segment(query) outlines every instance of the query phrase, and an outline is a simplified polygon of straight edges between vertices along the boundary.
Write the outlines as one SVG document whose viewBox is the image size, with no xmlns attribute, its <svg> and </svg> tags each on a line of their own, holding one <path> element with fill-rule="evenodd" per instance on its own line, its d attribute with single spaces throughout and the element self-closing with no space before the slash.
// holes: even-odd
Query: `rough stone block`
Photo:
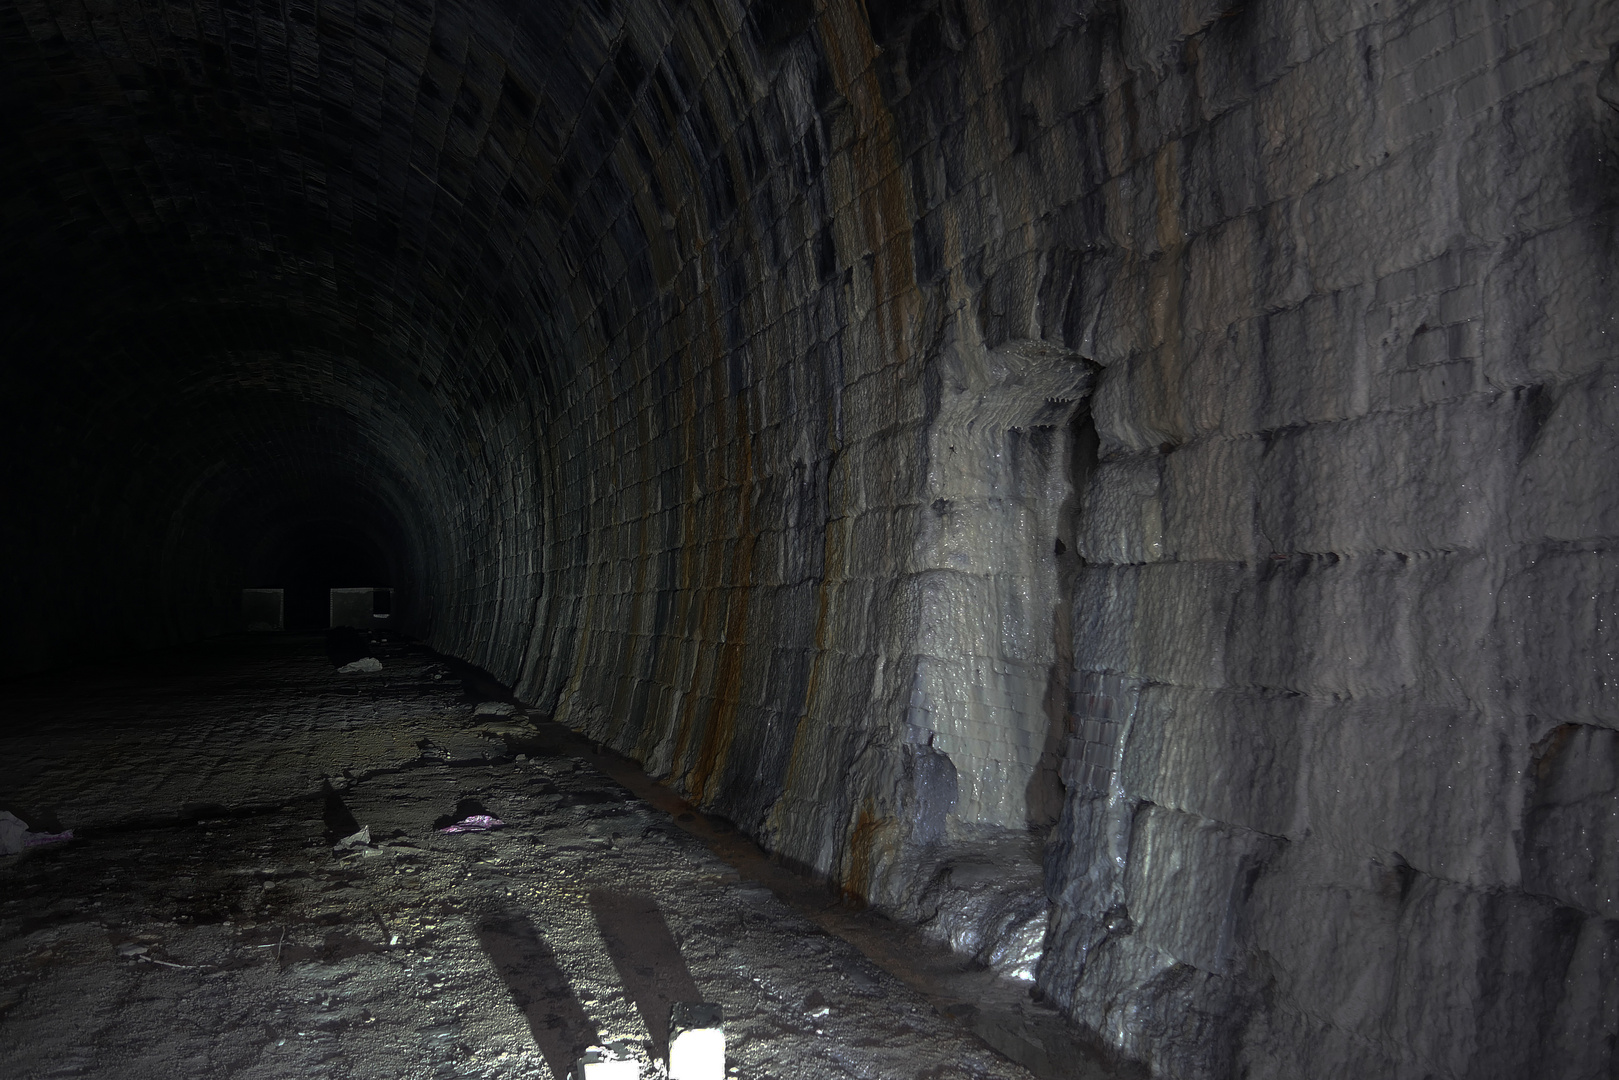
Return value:
<svg viewBox="0 0 1619 1080">
<path fill-rule="evenodd" d="M 725 1080 L 725 1043 L 721 1005 L 709 1003 L 677 1003 L 672 1007 L 669 1031 L 667 1063 L 669 1080 Z"/>
<path fill-rule="evenodd" d="M 1549 895 L 1589 913 L 1610 919 L 1619 918 L 1619 731 L 1565 723 L 1555 728 L 1534 750 L 1523 824 L 1523 886 L 1530 891 Z"/>
<path fill-rule="evenodd" d="M 1619 371 L 1604 369 L 1567 383 L 1527 387 L 1513 393 L 1521 416 L 1517 449 L 1521 457 L 1510 509 L 1510 535 L 1519 542 L 1532 542 L 1544 538 L 1565 541 L 1619 536 L 1619 496 L 1612 493 L 1608 483 L 1614 459 L 1619 458 Z"/>
<path fill-rule="evenodd" d="M 1230 974 L 1245 965 L 1249 931 L 1248 901 L 1257 879 L 1282 845 L 1280 838 L 1233 828 L 1212 820 L 1148 804 L 1135 814 L 1130 837 L 1131 855 L 1125 883 L 1125 901 L 1139 938 L 1180 961 L 1217 974 Z"/>
<path fill-rule="evenodd" d="M 1142 563 L 1156 560 L 1163 555 L 1163 510 L 1160 489 L 1163 466 L 1162 455 L 1150 452 L 1133 454 L 1102 464 L 1092 477 L 1083 496 L 1076 547 L 1084 558 L 1095 563 Z"/>
<path fill-rule="evenodd" d="M 1255 525 L 1258 483 L 1268 446 L 1259 439 L 1203 438 L 1162 458 L 1160 496 L 1162 503 L 1162 547 L 1164 557 L 1184 561 L 1224 561 L 1251 562 L 1270 553 Z M 1146 526 L 1156 524 L 1150 514 L 1143 514 Z"/>
<path fill-rule="evenodd" d="M 1496 600 L 1495 623 L 1488 641 L 1495 651 L 1496 669 L 1483 683 L 1498 695 L 1505 708 L 1546 719 L 1619 728 L 1619 657 L 1609 643 L 1619 608 L 1619 554 L 1598 541 L 1566 544 L 1552 543 L 1521 548 L 1506 563 L 1505 576 L 1491 596 Z"/>
<path fill-rule="evenodd" d="M 1121 779 L 1126 791 L 1162 806 L 1268 834 L 1285 835 L 1300 826 L 1300 798 L 1309 788 L 1303 771 L 1315 726 L 1296 697 L 1153 685 L 1144 690 L 1132 724 Z"/>
<path fill-rule="evenodd" d="M 1492 312 L 1484 342 L 1486 370 L 1496 383 L 1509 386 L 1541 381 L 1548 376 L 1575 376 L 1614 362 L 1613 342 L 1619 334 L 1619 315 L 1607 301 L 1609 285 L 1600 270 L 1599 241 L 1583 224 L 1573 224 L 1528 237 L 1508 251 L 1491 269 L 1485 285 L 1488 309 Z"/>
<path fill-rule="evenodd" d="M 1088 568 L 1076 577 L 1074 592 L 1076 666 L 1081 669 L 1124 672 L 1154 681 L 1214 688 L 1228 684 L 1228 650 L 1232 643 L 1233 600 L 1248 572 L 1234 563 L 1160 563 L 1141 566 Z"/>
<path fill-rule="evenodd" d="M 640 1065 L 624 1043 L 610 1043 L 604 1046 L 593 1046 L 586 1049 L 577 1060 L 571 1080 L 640 1080 L 641 1072 Z"/>
<path fill-rule="evenodd" d="M 1395 851 L 1408 864 L 1425 873 L 1482 886 L 1518 884 L 1517 811 L 1523 797 L 1527 751 L 1515 722 L 1465 709 L 1442 708 L 1395 698 L 1320 704 L 1311 710 L 1307 736 L 1309 747 L 1299 781 L 1308 798 L 1308 820 L 1312 833 L 1347 850 Z"/>
<path fill-rule="evenodd" d="M 1520 414 L 1510 395 L 1473 398 L 1435 405 L 1417 417 L 1374 415 L 1339 425 L 1317 425 L 1276 435 L 1256 470 L 1256 524 L 1274 552 L 1413 552 L 1447 549 L 1477 550 L 1489 546 L 1492 529 L 1499 528 L 1513 485 Z M 1409 467 L 1414 460 L 1430 466 L 1420 470 Z"/>
</svg>

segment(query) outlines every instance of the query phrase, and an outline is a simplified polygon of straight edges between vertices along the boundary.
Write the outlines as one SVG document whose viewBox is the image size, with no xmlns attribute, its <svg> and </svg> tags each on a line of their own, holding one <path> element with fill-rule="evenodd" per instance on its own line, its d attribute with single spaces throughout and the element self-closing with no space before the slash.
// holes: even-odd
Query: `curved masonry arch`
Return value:
<svg viewBox="0 0 1619 1080">
<path fill-rule="evenodd" d="M 1493 0 L 1384 4 L 770 0 L 242 4 L 43 0 L 0 4 L 0 178 L 7 347 L 0 415 L 7 464 L 8 674 L 221 632 L 270 514 L 333 516 L 383 537 L 400 572 L 400 619 L 438 648 L 483 666 L 559 719 L 638 759 L 781 855 L 1017 971 L 1104 1041 L 1167 1076 L 1606 1076 L 1619 1038 L 1616 676 L 1614 242 L 1619 136 L 1612 5 Z"/>
</svg>

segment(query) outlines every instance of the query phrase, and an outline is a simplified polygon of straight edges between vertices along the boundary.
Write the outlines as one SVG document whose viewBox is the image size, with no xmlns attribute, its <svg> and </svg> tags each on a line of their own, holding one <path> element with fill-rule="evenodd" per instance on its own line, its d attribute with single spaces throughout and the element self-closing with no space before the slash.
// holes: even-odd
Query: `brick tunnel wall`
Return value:
<svg viewBox="0 0 1619 1080">
<path fill-rule="evenodd" d="M 106 644 L 154 644 L 218 630 L 252 507 L 333 507 L 374 522 L 412 573 L 401 594 L 408 623 L 438 647 L 484 665 L 560 719 L 636 756 L 783 855 L 881 903 L 900 903 L 919 848 L 1049 829 L 1044 877 L 1052 915 L 1038 985 L 1103 1040 L 1173 1077 L 1607 1075 L 1619 1036 L 1615 677 L 1613 247 L 1618 189 L 1614 9 L 1594 3 L 1020 3 L 761 0 L 755 3 L 387 6 L 128 8 L 114 18 L 38 3 L 1 8 L 9 143 L 12 342 L 32 356 L 7 455 L 53 463 L 11 483 L 29 513 L 0 537 L 15 568 L 72 531 L 30 603 L 48 629 L 18 666 L 40 666 L 91 639 L 58 599 L 85 561 L 106 562 L 104 585 L 151 580 Z M 63 487 L 145 477 L 140 499 L 61 510 Z"/>
</svg>

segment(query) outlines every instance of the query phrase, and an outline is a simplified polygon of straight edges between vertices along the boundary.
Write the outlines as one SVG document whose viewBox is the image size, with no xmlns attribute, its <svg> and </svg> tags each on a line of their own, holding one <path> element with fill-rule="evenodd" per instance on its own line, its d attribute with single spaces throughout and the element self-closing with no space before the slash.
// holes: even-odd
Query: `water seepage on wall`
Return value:
<svg viewBox="0 0 1619 1080">
<path fill-rule="evenodd" d="M 214 576 L 161 627 L 125 630 L 146 644 L 209 630 L 207 595 L 242 586 L 199 537 L 264 533 L 241 492 L 304 491 L 312 477 L 343 476 L 323 507 L 372 498 L 402 568 L 399 622 L 496 673 L 564 721 L 638 758 L 781 853 L 1037 985 L 1103 1041 L 1173 1077 L 1610 1076 L 1619 1032 L 1619 667 L 1614 660 L 1619 380 L 1613 283 L 1619 191 L 1619 8 L 1594 2 L 776 0 L 500 5 L 452 1 L 419 8 L 124 18 L 119 42 L 43 4 L 7 23 L 9 98 L 30 101 L 28 204 L 15 338 L 44 357 L 29 379 L 89 370 L 113 388 L 73 454 L 55 455 L 1 538 L 18 566 L 51 546 L 30 532 L 79 467 L 144 469 L 139 511 L 90 513 L 75 537 L 114 537 L 120 566 L 163 551 L 163 582 L 196 563 Z M 100 219 L 140 242 L 108 247 L 63 290 L 70 240 Z M 242 422 L 180 424 L 184 401 Z M 102 327 L 69 356 L 59 326 Z M 132 166 L 84 166 L 78 140 Z M 233 183 L 187 187 L 228 167 Z"/>
</svg>

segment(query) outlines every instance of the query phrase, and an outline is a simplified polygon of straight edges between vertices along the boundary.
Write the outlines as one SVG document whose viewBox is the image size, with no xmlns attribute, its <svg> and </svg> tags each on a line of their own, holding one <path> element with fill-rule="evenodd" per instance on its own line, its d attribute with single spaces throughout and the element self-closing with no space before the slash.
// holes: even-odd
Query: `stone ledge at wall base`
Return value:
<svg viewBox="0 0 1619 1080">
<path fill-rule="evenodd" d="M 725 1073 L 725 1040 L 722 1022 L 722 1007 L 715 1003 L 675 1003 L 671 1010 L 667 1061 L 669 1080 L 723 1080 Z"/>
<path fill-rule="evenodd" d="M 917 925 L 923 934 L 995 972 L 998 976 L 1026 984 L 1033 981 L 1040 960 L 1049 916 L 1042 869 L 1043 837 L 1027 830 L 957 824 L 948 840 L 907 849 L 898 857 L 885 886 L 871 901 L 890 918 Z"/>
<path fill-rule="evenodd" d="M 1048 1004 L 1026 998 L 1019 1002 L 989 1001 L 953 1013 L 954 1017 L 1000 1054 L 1043 1080 L 1151 1080 L 1151 1069 L 1143 1063 L 1123 1059 L 1108 1052 L 1100 1038 L 1083 1032 L 1073 1021 Z"/>
</svg>

